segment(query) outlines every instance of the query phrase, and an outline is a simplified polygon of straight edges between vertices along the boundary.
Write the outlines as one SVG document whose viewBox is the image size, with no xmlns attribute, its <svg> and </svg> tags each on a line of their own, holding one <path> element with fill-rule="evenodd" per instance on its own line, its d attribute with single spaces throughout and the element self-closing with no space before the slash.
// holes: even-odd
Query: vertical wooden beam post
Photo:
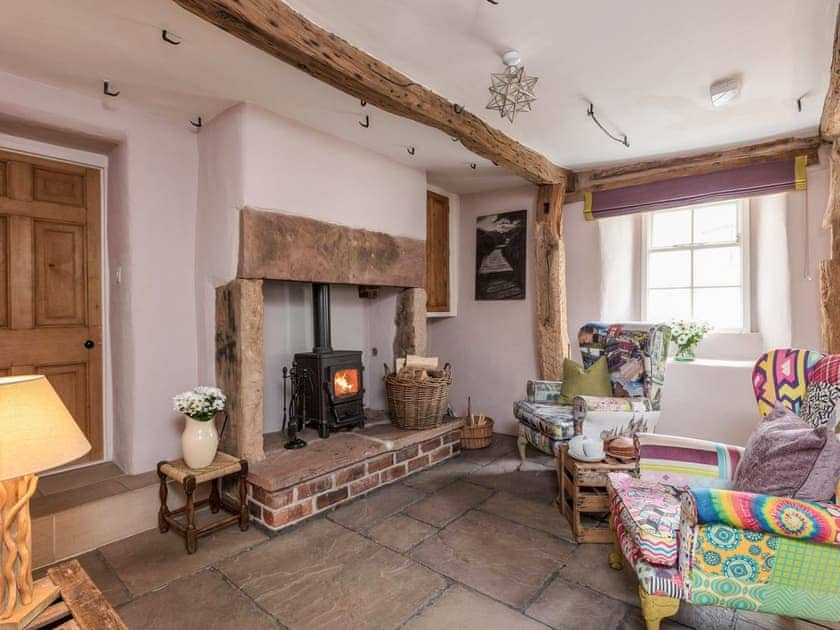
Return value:
<svg viewBox="0 0 840 630">
<path fill-rule="evenodd" d="M 223 286 L 216 288 L 216 378 L 218 386 L 225 392 L 228 398 L 227 408 L 228 422 L 221 444 L 222 450 L 252 463 L 260 461 L 265 458 L 263 447 L 264 335 L 263 280 L 236 279 Z"/>
<path fill-rule="evenodd" d="M 823 221 L 823 227 L 831 231 L 831 255 L 829 259 L 820 261 L 821 330 L 822 350 L 828 353 L 840 353 L 840 138 L 833 141 L 830 162 L 830 170 L 828 202 Z"/>
<path fill-rule="evenodd" d="M 566 275 L 565 250 L 563 241 L 562 208 L 565 192 L 565 183 L 540 185 L 539 190 L 535 226 L 536 260 L 535 264 L 537 325 L 536 330 L 539 373 L 542 380 L 561 380 L 563 376 L 563 361 L 569 349 L 566 297 Z"/>
<path fill-rule="evenodd" d="M 396 329 L 393 348 L 395 358 L 404 357 L 408 354 L 417 354 L 425 357 L 427 349 L 427 329 L 426 306 L 427 295 L 425 289 L 419 288 L 410 288 L 402 291 L 398 297 L 395 318 Z"/>
</svg>

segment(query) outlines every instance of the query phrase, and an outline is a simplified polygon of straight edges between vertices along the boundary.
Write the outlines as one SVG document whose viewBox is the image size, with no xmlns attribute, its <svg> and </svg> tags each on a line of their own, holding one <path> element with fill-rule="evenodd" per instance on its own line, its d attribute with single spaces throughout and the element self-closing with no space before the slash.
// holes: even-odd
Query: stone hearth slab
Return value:
<svg viewBox="0 0 840 630">
<path fill-rule="evenodd" d="M 389 424 L 379 423 L 351 431 L 334 433 L 327 439 L 318 438 L 316 431 L 307 428 L 300 435 L 307 442 L 307 447 L 297 450 L 287 450 L 282 448 L 283 439 L 278 434 L 271 434 L 271 439 L 266 445 L 266 459 L 251 466 L 249 473 L 249 482 L 271 492 L 296 485 L 302 482 L 319 477 L 363 461 L 379 454 L 418 445 L 418 454 L 430 452 L 442 444 L 441 440 L 449 433 L 460 429 L 463 425 L 463 419 L 454 419 L 443 422 L 440 426 L 422 430 L 404 430 Z"/>
<path fill-rule="evenodd" d="M 315 519 L 307 524 L 256 549 L 227 560 L 217 566 L 229 579 L 286 627 L 300 629 L 394 628 L 446 587 L 445 579 L 408 558 L 380 546 L 326 519 Z"/>
<path fill-rule="evenodd" d="M 404 430 L 390 424 L 379 424 L 367 427 L 357 434 L 382 443 L 389 450 L 397 450 L 415 444 L 421 444 L 433 440 L 451 431 L 459 429 L 463 426 L 463 419 L 453 419 L 442 423 L 439 427 L 419 430 Z"/>
<path fill-rule="evenodd" d="M 334 434 L 327 439 L 310 441 L 305 448 L 294 450 L 281 449 L 267 453 L 264 461 L 254 464 L 249 471 L 249 482 L 271 492 L 299 484 L 304 481 L 316 478 L 384 453 L 389 450 L 384 444 L 365 438 L 359 434 L 347 432 Z"/>
<path fill-rule="evenodd" d="M 563 566 L 564 560 L 574 548 L 573 544 L 560 541 L 550 535 L 480 511 L 471 511 L 417 547 L 411 556 L 427 566 L 492 597 L 522 610 L 540 590 L 551 575 Z"/>
</svg>

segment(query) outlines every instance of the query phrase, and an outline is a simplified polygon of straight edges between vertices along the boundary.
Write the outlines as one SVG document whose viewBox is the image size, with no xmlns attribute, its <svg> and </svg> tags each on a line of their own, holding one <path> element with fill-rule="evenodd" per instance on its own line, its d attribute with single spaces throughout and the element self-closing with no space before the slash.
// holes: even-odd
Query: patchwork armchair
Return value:
<svg viewBox="0 0 840 630">
<path fill-rule="evenodd" d="M 602 355 L 606 357 L 612 385 L 612 397 L 577 396 L 572 405 L 558 404 L 562 383 L 553 381 L 529 381 L 527 385 L 527 399 L 514 403 L 514 414 L 519 422 L 518 448 L 523 465 L 527 444 L 549 455 L 557 456 L 559 446 L 565 443 L 578 432 L 603 439 L 617 435 L 632 435 L 640 431 L 653 431 L 660 415 L 660 407 L 670 328 L 662 324 L 638 323 L 610 324 L 586 323 L 579 331 L 578 340 L 584 368 L 590 368 Z"/>
<path fill-rule="evenodd" d="M 649 630 L 657 630 L 663 618 L 677 613 L 681 599 L 696 605 L 710 605 L 827 621 L 840 621 L 840 505 L 733 491 L 732 480 L 744 449 L 735 446 L 680 437 L 642 433 L 636 437 L 640 453 L 637 476 L 611 472 L 608 484 L 611 511 L 610 525 L 616 535 L 615 549 L 609 556 L 610 567 L 621 570 L 625 557 L 638 576 L 642 611 Z M 840 390 L 840 355 L 824 355 L 804 350 L 785 349 L 768 352 L 757 361 L 753 373 L 753 385 L 762 419 L 779 403 L 799 414 L 803 409 L 807 385 L 818 383 L 819 399 L 836 399 Z"/>
</svg>

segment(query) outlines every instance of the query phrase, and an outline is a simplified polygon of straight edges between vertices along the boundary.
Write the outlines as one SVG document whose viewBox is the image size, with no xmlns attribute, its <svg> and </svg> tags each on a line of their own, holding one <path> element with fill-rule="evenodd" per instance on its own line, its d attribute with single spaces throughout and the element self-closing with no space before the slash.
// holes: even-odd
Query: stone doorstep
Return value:
<svg viewBox="0 0 840 630">
<path fill-rule="evenodd" d="M 275 492 L 268 492 L 253 483 L 249 483 L 249 510 L 253 519 L 270 530 L 277 531 L 363 495 L 375 489 L 394 482 L 414 473 L 460 454 L 460 429 L 446 431 L 438 440 L 443 443 L 430 452 L 421 453 L 416 444 L 385 455 L 380 455 L 317 479 L 304 481 L 292 488 L 288 488 Z M 382 461 L 389 461 L 388 466 L 381 466 Z"/>
</svg>

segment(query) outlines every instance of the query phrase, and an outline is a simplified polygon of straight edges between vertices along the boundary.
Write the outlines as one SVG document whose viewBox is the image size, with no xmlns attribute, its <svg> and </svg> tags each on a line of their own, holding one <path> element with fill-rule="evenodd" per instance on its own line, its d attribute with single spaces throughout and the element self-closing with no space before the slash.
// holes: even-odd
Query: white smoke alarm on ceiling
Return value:
<svg viewBox="0 0 840 630">
<path fill-rule="evenodd" d="M 720 107 L 730 103 L 736 100 L 740 94 L 741 82 L 739 77 L 729 77 L 712 83 L 710 87 L 710 94 L 712 105 L 716 107 Z"/>
</svg>

